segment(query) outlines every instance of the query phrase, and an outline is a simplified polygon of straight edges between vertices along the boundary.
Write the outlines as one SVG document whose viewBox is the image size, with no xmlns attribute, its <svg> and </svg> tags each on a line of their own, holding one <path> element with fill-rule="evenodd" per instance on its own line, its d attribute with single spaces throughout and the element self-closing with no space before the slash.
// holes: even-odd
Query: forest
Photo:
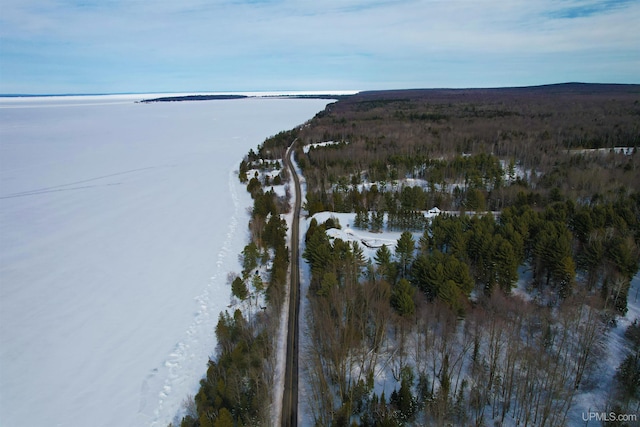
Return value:
<svg viewBox="0 0 640 427">
<path fill-rule="evenodd" d="M 579 425 L 572 410 L 581 396 L 608 384 L 605 399 L 590 403 L 601 412 L 636 415 L 640 406 L 640 326 L 632 319 L 623 335 L 621 363 L 608 371 L 607 343 L 628 311 L 630 285 L 639 268 L 640 250 L 640 85 L 565 84 L 525 88 L 364 92 L 336 101 L 303 126 L 275 135 L 247 154 L 239 166 L 239 177 L 254 198 L 249 243 L 241 256 L 243 271 L 229 280 L 233 293 L 246 309 L 221 314 L 217 329 L 218 350 L 181 426 L 243 426 L 268 424 L 268 394 L 273 382 L 274 337 L 283 298 L 288 258 L 282 214 L 290 209 L 288 188 L 281 197 L 272 188 L 289 181 L 281 161 L 288 146 L 297 139 L 296 160 L 308 184 L 303 211 L 310 218 L 303 257 L 309 268 L 306 346 L 299 355 L 309 397 L 303 404 L 316 426 L 486 425 L 554 426 Z M 328 231 L 345 227 L 377 234 L 401 233 L 394 245 L 380 245 L 369 258 L 357 242 L 332 237 Z M 341 224 L 335 217 L 320 223 L 312 215 L 324 211 L 354 214 L 353 224 Z M 627 420 L 610 419 L 601 423 L 608 426 L 637 425 Z M 436 207 L 438 216 L 425 215 Z M 614 372 L 605 379 L 601 372 Z"/>
<path fill-rule="evenodd" d="M 543 195 L 559 191 L 571 200 L 607 196 L 623 187 L 637 191 L 640 184 L 636 178 L 638 159 L 612 148 L 628 147 L 632 150 L 640 144 L 639 116 L 640 104 L 637 86 L 629 85 L 567 85 L 527 88 L 472 90 L 434 90 L 361 93 L 329 106 L 315 117 L 311 125 L 301 130 L 301 138 L 308 144 L 330 140 L 344 143 L 297 153 L 311 192 L 320 196 L 325 208 L 333 208 L 336 194 L 343 197 L 348 186 L 364 181 L 382 184 L 409 177 L 427 180 L 428 204 L 437 203 L 441 209 L 458 208 L 464 203 L 467 190 L 480 190 L 486 198 L 487 208 L 496 210 L 513 203 L 517 194 L 522 191 Z M 501 175 L 498 165 L 507 173 Z M 459 194 L 452 192 L 458 186 Z M 342 207 L 338 198 L 338 210 Z"/>
<path fill-rule="evenodd" d="M 348 426 L 439 425 L 509 425 L 542 426 L 578 425 L 571 409 L 579 395 L 595 388 L 606 360 L 606 341 L 620 318 L 626 314 L 629 286 L 638 269 L 640 236 L 640 158 L 636 152 L 640 138 L 640 90 L 639 86 L 570 85 L 511 89 L 398 91 L 360 94 L 330 105 L 299 132 L 308 148 L 296 150 L 297 160 L 307 180 L 306 209 L 309 215 L 323 211 L 356 213 L 352 228 L 372 232 L 405 231 L 393 246 L 382 245 L 369 260 L 357 243 L 329 237 L 325 230 L 342 227 L 334 220 L 309 223 L 304 256 L 312 269 L 309 287 L 309 347 L 304 355 L 311 394 L 308 404 L 316 425 Z M 640 401 L 640 357 L 634 321 L 626 332 L 625 356 L 613 377 L 604 379 L 611 386 L 605 401 L 594 401 L 592 406 L 617 413 L 637 412 Z M 430 220 L 423 214 L 436 206 L 443 213 Z M 609 419 L 605 425 L 633 425 Z M 527 285 L 522 289 L 514 289 L 519 281 Z"/>
</svg>

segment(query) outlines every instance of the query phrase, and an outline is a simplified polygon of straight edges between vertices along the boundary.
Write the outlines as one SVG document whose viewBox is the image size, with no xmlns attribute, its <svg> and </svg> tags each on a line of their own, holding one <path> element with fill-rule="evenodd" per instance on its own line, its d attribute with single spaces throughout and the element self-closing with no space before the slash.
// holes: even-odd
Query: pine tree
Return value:
<svg viewBox="0 0 640 427">
<path fill-rule="evenodd" d="M 317 292 L 317 296 L 328 296 L 332 288 L 338 285 L 338 280 L 334 272 L 326 272 L 323 276 L 320 282 L 320 287 Z"/>
<path fill-rule="evenodd" d="M 384 211 L 378 210 L 379 211 L 371 212 L 371 218 L 369 223 L 370 225 L 370 231 L 375 232 L 379 232 L 383 229 L 384 223 Z"/>
<path fill-rule="evenodd" d="M 389 283 L 394 283 L 395 281 L 396 271 L 395 266 L 392 261 L 392 256 L 391 252 L 386 245 L 382 245 L 375 253 L 374 260 L 378 268 L 377 270 L 379 275 Z"/>
<path fill-rule="evenodd" d="M 570 256 L 566 256 L 555 266 L 554 277 L 557 282 L 559 296 L 562 298 L 566 298 L 571 295 L 576 273 L 573 258 Z"/>
<path fill-rule="evenodd" d="M 494 250 L 493 263 L 495 274 L 495 280 L 496 282 L 504 292 L 509 293 L 513 285 L 518 278 L 517 269 L 519 264 L 514 249 L 510 242 L 498 235 L 494 239 Z"/>
<path fill-rule="evenodd" d="M 258 263 L 259 253 L 258 248 L 254 242 L 251 242 L 247 245 L 246 245 L 242 252 L 243 276 L 247 277 L 249 273 L 257 267 Z"/>
<path fill-rule="evenodd" d="M 415 285 L 424 292 L 429 300 L 435 299 L 438 293 L 439 288 L 445 279 L 444 267 L 442 263 L 438 262 L 438 256 L 439 252 L 435 251 L 433 255 L 422 255 L 418 256 L 413 264 L 412 271 L 412 275 Z"/>
<path fill-rule="evenodd" d="M 241 300 L 245 300 L 248 296 L 248 291 L 247 287 L 245 283 L 242 279 L 241 277 L 237 277 L 233 280 L 232 285 L 232 294 Z"/>
<path fill-rule="evenodd" d="M 365 230 L 368 229 L 369 225 L 369 215 L 367 211 L 363 210 L 357 210 L 354 222 L 354 227 L 357 228 Z"/>
<path fill-rule="evenodd" d="M 214 420 L 213 422 L 213 417 L 207 410 L 206 412 L 202 412 L 199 417 L 199 423 L 200 427 L 215 427 Z"/>
<path fill-rule="evenodd" d="M 247 190 L 255 199 L 255 197 L 261 190 L 262 189 L 260 181 L 255 177 L 248 181 Z"/>
<path fill-rule="evenodd" d="M 402 369 L 402 373 L 401 386 L 399 391 L 394 390 L 389 401 L 399 410 L 400 420 L 407 421 L 414 415 L 416 408 L 416 402 L 414 396 L 412 395 L 411 388 L 413 384 L 413 374 L 410 368 L 407 367 Z"/>
<path fill-rule="evenodd" d="M 408 275 L 408 270 L 410 265 L 413 260 L 413 255 L 415 248 L 415 242 L 411 233 L 406 231 L 401 234 L 401 236 L 397 241 L 395 253 L 399 263 L 400 273 L 402 278 L 406 278 Z"/>
<path fill-rule="evenodd" d="M 469 210 L 478 212 L 486 210 L 486 199 L 483 192 L 478 189 L 474 188 L 467 191 L 467 198 L 465 207 Z"/>
<path fill-rule="evenodd" d="M 458 286 L 452 279 L 445 280 L 439 287 L 437 294 L 438 298 L 452 308 L 458 312 L 461 308 L 459 301 L 459 297 Z"/>
<path fill-rule="evenodd" d="M 405 279 L 401 279 L 393 288 L 391 299 L 391 306 L 402 316 L 410 316 L 414 314 L 415 310 L 415 306 L 413 298 L 414 290 L 409 281 Z"/>
<path fill-rule="evenodd" d="M 231 414 L 226 408 L 222 408 L 219 412 L 217 417 L 213 425 L 213 427 L 234 427 L 234 425 L 233 418 Z"/>
<path fill-rule="evenodd" d="M 241 183 L 246 183 L 248 178 L 247 177 L 247 172 L 249 168 L 249 167 L 248 163 L 244 160 L 242 160 L 239 167 L 239 179 Z"/>
</svg>

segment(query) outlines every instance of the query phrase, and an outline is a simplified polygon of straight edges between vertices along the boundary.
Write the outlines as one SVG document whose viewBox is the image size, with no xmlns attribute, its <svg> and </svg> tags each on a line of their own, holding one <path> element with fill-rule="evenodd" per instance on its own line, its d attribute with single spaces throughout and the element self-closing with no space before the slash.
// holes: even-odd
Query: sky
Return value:
<svg viewBox="0 0 640 427">
<path fill-rule="evenodd" d="M 417 88 L 522 86 L 566 82 L 640 83 L 640 0 L 216 0 L 0 0 L 0 94 L 35 94 L 228 91 L 355 90 Z"/>
</svg>

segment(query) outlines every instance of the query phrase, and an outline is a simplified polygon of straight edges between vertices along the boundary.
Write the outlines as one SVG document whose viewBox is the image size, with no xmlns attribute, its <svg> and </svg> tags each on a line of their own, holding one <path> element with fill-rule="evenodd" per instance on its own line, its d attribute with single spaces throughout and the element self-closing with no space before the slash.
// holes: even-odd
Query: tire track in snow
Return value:
<svg viewBox="0 0 640 427">
<path fill-rule="evenodd" d="M 141 389 L 140 414 L 151 420 L 150 426 L 164 427 L 175 419 L 179 422 L 183 415 L 182 403 L 188 394 L 197 392 L 200 376 L 206 372 L 206 362 L 215 349 L 216 342 L 214 332 L 220 310 L 212 307 L 213 298 L 217 298 L 216 303 L 224 309 L 230 299 L 230 289 L 226 289 L 226 273 L 225 261 L 232 249 L 232 243 L 236 235 L 241 207 L 236 187 L 234 170 L 230 170 L 228 182 L 229 192 L 235 210 L 229 221 L 225 240 L 217 256 L 215 271 L 201 294 L 194 298 L 198 307 L 193 320 L 182 338 L 168 355 L 161 368 L 152 371 L 143 382 Z M 148 400 L 157 399 L 153 412 L 149 413 Z M 225 303 L 220 302 L 220 295 L 225 295 Z M 161 377 L 165 377 L 163 382 Z"/>
<path fill-rule="evenodd" d="M 122 184 L 120 181 L 115 183 L 111 183 L 98 185 L 91 185 L 78 187 L 64 188 L 56 189 L 52 190 L 38 191 L 33 191 L 20 194 L 5 196 L 0 197 L 0 199 L 7 199 L 20 197 L 24 197 L 36 195 L 52 193 L 57 192 L 71 191 L 88 189 L 93 188 L 113 186 L 117 186 Z"/>
<path fill-rule="evenodd" d="M 18 192 L 0 196 L 0 199 L 5 199 L 43 194 L 53 192 L 73 190 L 91 188 L 101 186 L 118 185 L 122 184 L 120 182 L 103 184 L 90 185 L 75 187 L 71 187 L 77 185 L 99 180 L 148 170 L 166 167 L 172 167 L 175 165 L 163 165 L 161 166 L 153 166 L 129 170 L 95 177 L 63 184 Z M 65 187 L 69 187 L 71 188 L 63 188 Z"/>
</svg>

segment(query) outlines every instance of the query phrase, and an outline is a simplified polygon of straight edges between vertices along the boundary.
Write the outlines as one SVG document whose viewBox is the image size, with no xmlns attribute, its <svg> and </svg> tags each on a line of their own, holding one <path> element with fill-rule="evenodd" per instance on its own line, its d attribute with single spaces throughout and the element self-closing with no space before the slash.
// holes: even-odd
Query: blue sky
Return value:
<svg viewBox="0 0 640 427">
<path fill-rule="evenodd" d="M 322 0 L 0 0 L 0 93 L 91 93 L 292 90 L 354 90 L 429 87 L 485 87 L 530 85 L 574 81 L 610 83 L 640 83 L 640 0 Z"/>
</svg>

